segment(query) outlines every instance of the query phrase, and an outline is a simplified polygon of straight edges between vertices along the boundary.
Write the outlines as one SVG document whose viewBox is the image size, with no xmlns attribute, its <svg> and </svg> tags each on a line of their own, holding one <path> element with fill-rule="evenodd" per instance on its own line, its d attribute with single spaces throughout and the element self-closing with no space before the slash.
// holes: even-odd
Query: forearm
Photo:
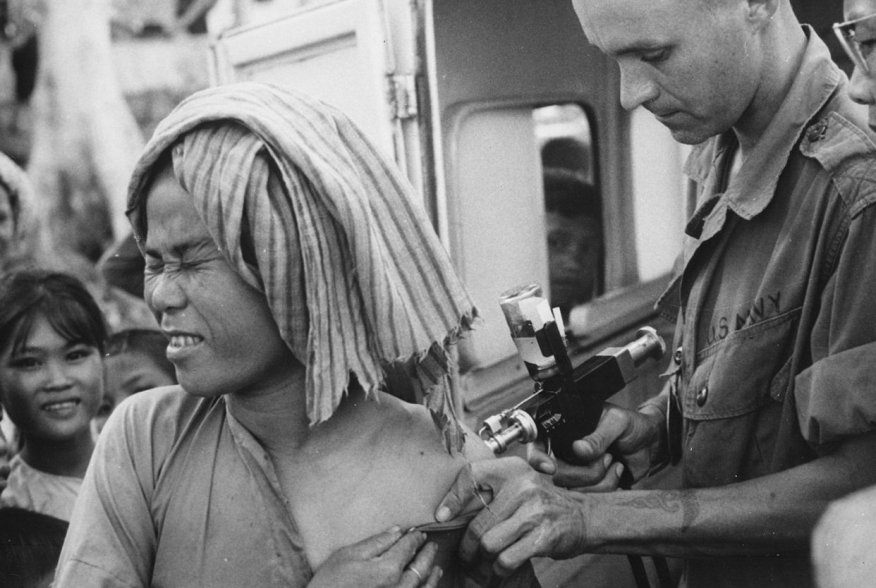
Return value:
<svg viewBox="0 0 876 588">
<path fill-rule="evenodd" d="M 784 503 L 766 490 L 756 491 L 743 483 L 719 489 L 689 490 L 651 490 L 618 492 L 587 502 L 587 546 L 584 551 L 596 553 L 634 553 L 686 557 L 698 557 L 736 555 L 769 555 L 806 550 L 809 533 L 818 515 L 826 507 L 826 501 L 813 500 Z"/>
<path fill-rule="evenodd" d="M 582 551 L 608 553 L 643 553 L 676 556 L 770 555 L 808 550 L 811 531 L 829 502 L 876 481 L 872 468 L 860 467 L 874 456 L 874 433 L 848 440 L 834 453 L 780 473 L 723 487 L 691 490 L 655 491 L 625 491 L 606 494 L 582 494 L 577 496 L 586 517 Z"/>
</svg>

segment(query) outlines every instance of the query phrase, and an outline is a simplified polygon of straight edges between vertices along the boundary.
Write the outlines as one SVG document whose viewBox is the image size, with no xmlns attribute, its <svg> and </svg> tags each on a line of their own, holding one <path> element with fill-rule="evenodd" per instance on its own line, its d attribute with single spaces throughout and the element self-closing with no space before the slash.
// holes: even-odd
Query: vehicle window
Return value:
<svg viewBox="0 0 876 588">
<path fill-rule="evenodd" d="M 684 154 L 668 133 L 648 112 L 633 113 L 623 134 L 605 132 L 605 126 L 620 122 L 595 120 L 596 109 L 583 102 L 473 104 L 454 113 L 449 151 L 448 204 L 450 253 L 484 321 L 460 342 L 460 369 L 471 381 L 470 394 L 488 396 L 503 380 L 508 361 L 516 362 L 516 351 L 497 300 L 505 290 L 532 282 L 539 283 L 550 303 L 562 309 L 570 345 L 584 350 L 652 318 L 654 303 L 666 285 L 682 243 L 686 197 L 681 165 Z"/>
<path fill-rule="evenodd" d="M 548 280 L 547 289 L 551 303 L 559 308 L 567 318 L 571 309 L 600 295 L 604 290 L 604 250 L 602 200 L 596 177 L 590 123 L 584 110 L 577 104 L 558 104 L 533 109 L 534 129 L 539 146 L 543 183 L 546 241 L 548 261 Z"/>
</svg>

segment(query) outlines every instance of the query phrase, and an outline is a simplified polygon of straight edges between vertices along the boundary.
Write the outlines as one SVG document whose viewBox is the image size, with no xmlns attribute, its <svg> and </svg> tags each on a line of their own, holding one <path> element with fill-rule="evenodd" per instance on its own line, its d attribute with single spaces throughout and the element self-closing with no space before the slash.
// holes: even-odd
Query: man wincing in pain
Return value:
<svg viewBox="0 0 876 588">
<path fill-rule="evenodd" d="M 657 304 L 677 324 L 672 365 L 663 392 L 634 410 L 606 404 L 597 431 L 574 444 L 579 464 L 564 464 L 537 453 L 530 464 L 553 477 L 553 483 L 517 457 L 476 463 L 458 477 L 436 513 L 438 520 L 450 518 L 488 492 L 493 499 L 470 524 L 461 548 L 464 558 L 479 551 L 494 558 L 494 567 L 507 572 L 536 554 L 562 558 L 584 553 L 652 554 L 684 558 L 684 586 L 812 586 L 808 537 L 829 501 L 876 482 L 876 360 L 876 149 L 867 132 L 866 113 L 848 98 L 846 77 L 832 62 L 826 46 L 809 27 L 800 26 L 788 0 L 572 0 L 587 39 L 620 64 L 622 105 L 629 110 L 643 105 L 683 143 L 695 145 L 685 168 L 697 189 L 697 207 L 687 226 L 679 273 Z M 615 488 L 623 466 L 638 480 L 665 463 L 681 461 L 684 489 L 583 492 L 560 488 L 607 490 Z M 624 465 L 609 463 L 608 449 L 620 455 Z"/>
</svg>

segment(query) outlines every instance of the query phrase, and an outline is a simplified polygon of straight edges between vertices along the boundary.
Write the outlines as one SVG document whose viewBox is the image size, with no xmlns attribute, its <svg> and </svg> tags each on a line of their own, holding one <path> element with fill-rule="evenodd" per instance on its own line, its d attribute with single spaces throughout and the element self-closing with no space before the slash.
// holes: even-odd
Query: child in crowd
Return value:
<svg viewBox="0 0 876 588">
<path fill-rule="evenodd" d="M 113 334 L 108 339 L 104 361 L 105 375 L 105 393 L 103 402 L 94 421 L 95 431 L 99 434 L 109 415 L 121 401 L 137 392 L 177 383 L 174 366 L 166 357 L 167 339 L 159 330 L 133 328 L 123 330 Z"/>
<path fill-rule="evenodd" d="M 0 283 L 0 400 L 19 433 L 20 450 L 11 461 L 11 470 L 7 485 L 0 496 L 0 505 L 26 508 L 68 521 L 94 446 L 89 424 L 100 406 L 103 394 L 103 354 L 107 333 L 103 315 L 91 295 L 77 278 L 66 274 L 41 270 L 26 270 L 6 275 Z"/>
<path fill-rule="evenodd" d="M 1 507 L 0 512 L 0 586 L 7 588 L 46 588 L 50 587 L 68 526 L 67 522 L 51 516 L 15 507 Z"/>
</svg>

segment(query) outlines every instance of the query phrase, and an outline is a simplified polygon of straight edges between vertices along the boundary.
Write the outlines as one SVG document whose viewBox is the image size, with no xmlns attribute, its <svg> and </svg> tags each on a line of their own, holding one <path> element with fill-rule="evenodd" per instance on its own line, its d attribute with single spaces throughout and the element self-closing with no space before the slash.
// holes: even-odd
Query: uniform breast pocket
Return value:
<svg viewBox="0 0 876 588">
<path fill-rule="evenodd" d="M 795 309 L 732 333 L 718 343 L 702 350 L 697 355 L 697 365 L 684 392 L 682 401 L 685 420 L 685 473 L 691 485 L 713 485 L 733 482 L 756 475 L 770 459 L 769 450 L 771 436 L 778 430 L 781 416 L 781 404 L 790 380 L 790 362 L 800 310 Z"/>
</svg>

